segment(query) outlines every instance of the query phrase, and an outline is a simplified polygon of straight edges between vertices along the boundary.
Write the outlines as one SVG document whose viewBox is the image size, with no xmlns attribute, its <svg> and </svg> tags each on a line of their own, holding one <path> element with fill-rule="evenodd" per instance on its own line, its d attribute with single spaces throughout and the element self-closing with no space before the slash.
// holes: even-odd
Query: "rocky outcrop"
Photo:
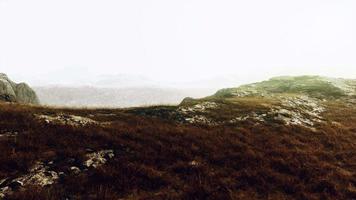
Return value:
<svg viewBox="0 0 356 200">
<path fill-rule="evenodd" d="M 29 87 L 26 83 L 20 83 L 18 84 L 10 80 L 6 74 L 0 73 L 0 101 L 13 102 L 21 103 L 34 104 L 39 104 L 39 101 L 37 96 L 33 89 Z"/>
</svg>

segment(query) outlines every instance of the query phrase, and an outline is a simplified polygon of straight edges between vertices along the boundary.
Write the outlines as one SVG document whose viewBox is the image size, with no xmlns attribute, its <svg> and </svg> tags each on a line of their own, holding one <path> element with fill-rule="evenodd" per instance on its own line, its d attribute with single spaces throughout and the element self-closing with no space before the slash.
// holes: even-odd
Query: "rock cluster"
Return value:
<svg viewBox="0 0 356 200">
<path fill-rule="evenodd" d="M 106 163 L 108 158 L 109 159 L 110 159 L 114 157 L 114 154 L 113 150 L 101 150 L 103 151 L 95 152 L 91 153 L 87 155 L 89 159 L 86 161 L 85 161 L 84 165 L 89 168 L 89 167 L 93 167 L 96 168 Z"/>
<path fill-rule="evenodd" d="M 41 120 L 42 120 L 48 124 L 52 123 L 55 124 L 63 125 L 78 126 L 84 126 L 92 124 L 97 124 L 97 122 L 89 118 L 73 115 L 61 114 L 56 116 L 42 115 L 37 115 L 36 117 Z"/>
<path fill-rule="evenodd" d="M 35 185 L 43 187 L 45 186 L 54 184 L 59 178 L 59 176 L 57 172 L 50 170 L 50 167 L 41 162 L 37 162 L 30 170 L 29 173 L 14 179 L 4 179 L 0 181 L 0 197 L 4 198 L 6 194 L 13 192 L 17 190 L 22 187 L 25 187 L 29 185 Z"/>
<path fill-rule="evenodd" d="M 204 112 L 209 109 L 214 109 L 218 107 L 218 104 L 214 102 L 202 102 L 202 103 L 191 106 L 183 106 L 179 108 L 179 111 L 183 113 L 198 112 Z"/>
<path fill-rule="evenodd" d="M 318 103 L 318 100 L 304 96 L 294 97 L 286 98 L 282 100 L 282 105 L 284 108 L 279 107 L 272 109 L 272 113 L 277 113 L 275 119 L 284 121 L 287 125 L 292 124 L 292 125 L 313 126 L 317 122 L 322 122 L 323 119 L 321 115 L 325 110 L 323 106 Z"/>
<path fill-rule="evenodd" d="M 88 159 L 79 166 L 70 166 L 67 170 L 63 171 L 56 171 L 53 167 L 55 163 L 52 161 L 44 163 L 45 162 L 38 162 L 30 169 L 28 173 L 18 177 L 14 178 L 7 178 L 0 180 L 0 199 L 5 198 L 9 194 L 15 192 L 24 187 L 31 186 L 31 185 L 43 187 L 51 185 L 55 183 L 63 177 L 67 176 L 69 172 L 69 174 L 79 175 L 81 173 L 91 168 L 97 168 L 103 165 L 110 159 L 114 158 L 115 155 L 113 150 L 101 150 L 101 151 L 89 153 L 86 155 Z M 70 158 L 67 164 L 70 164 L 72 160 Z"/>
<path fill-rule="evenodd" d="M 287 125 L 298 125 L 306 127 L 313 127 L 315 123 L 323 122 L 324 118 L 320 115 L 326 110 L 317 99 L 301 95 L 303 96 L 289 97 L 279 97 L 280 101 L 281 101 L 281 105 L 277 106 L 272 106 L 269 111 L 262 113 L 257 114 L 256 112 L 249 113 L 242 116 L 238 116 L 228 122 L 235 123 L 240 121 L 244 121 L 249 119 L 261 122 L 265 122 L 271 119 L 277 120 L 282 122 Z"/>
<path fill-rule="evenodd" d="M 203 103 L 192 105 L 194 106 L 181 106 L 178 110 L 178 112 L 184 116 L 185 123 L 186 122 L 190 123 L 195 124 L 193 123 L 212 125 L 218 125 L 213 120 L 208 118 L 207 116 L 203 115 L 202 114 L 209 112 L 207 111 L 213 110 L 218 108 L 218 104 L 214 102 L 201 102 Z M 200 113 L 202 113 L 201 114 L 197 114 Z"/>
</svg>

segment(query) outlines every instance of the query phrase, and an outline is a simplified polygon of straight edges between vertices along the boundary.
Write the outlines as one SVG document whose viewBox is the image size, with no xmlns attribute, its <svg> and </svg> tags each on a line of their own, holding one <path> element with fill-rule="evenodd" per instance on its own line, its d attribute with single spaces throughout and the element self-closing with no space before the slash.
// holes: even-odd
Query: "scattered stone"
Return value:
<svg viewBox="0 0 356 200">
<path fill-rule="evenodd" d="M 4 198 L 9 192 L 18 190 L 19 189 L 28 185 L 37 185 L 43 187 L 49 185 L 54 184 L 57 179 L 59 178 L 57 173 L 51 170 L 41 162 L 38 162 L 30 171 L 29 173 L 19 177 L 12 180 L 8 179 L 5 179 L 1 180 L 0 185 L 0 198 Z"/>
<path fill-rule="evenodd" d="M 279 107 L 273 108 L 269 114 L 271 115 L 275 115 L 274 119 L 283 121 L 286 125 L 299 125 L 307 127 L 312 127 L 315 123 L 319 123 L 323 121 L 321 114 L 325 111 L 325 107 L 321 106 L 318 100 L 307 96 L 300 96 L 298 97 L 292 97 L 282 98 L 282 104 L 283 108 Z"/>
<path fill-rule="evenodd" d="M 260 114 L 258 114 L 254 112 L 251 113 L 243 116 L 240 116 L 230 120 L 230 121 L 228 122 L 233 124 L 237 122 L 244 121 L 248 120 L 248 119 L 260 122 L 265 122 L 265 117 L 266 119 L 267 115 L 266 113 Z"/>
<path fill-rule="evenodd" d="M 281 121 L 287 125 L 298 125 L 310 128 L 316 123 L 320 123 L 324 121 L 321 115 L 326 109 L 321 105 L 319 100 L 310 97 L 304 96 L 290 97 L 286 97 L 280 96 L 279 99 L 281 99 L 281 106 L 274 106 L 267 112 L 258 114 L 254 112 L 248 114 L 243 116 L 238 116 L 228 122 L 235 123 L 239 121 L 244 121 L 249 119 L 261 122 L 265 122 L 269 119 L 273 119 L 279 121 Z"/>
<path fill-rule="evenodd" d="M 57 179 L 59 179 L 59 177 L 57 173 L 53 171 L 40 171 L 33 175 L 28 181 L 30 183 L 41 186 L 45 186 L 54 184 Z"/>
<path fill-rule="evenodd" d="M 5 198 L 7 193 L 12 190 L 11 189 L 11 188 L 7 186 L 6 187 L 0 188 L 0 198 Z"/>
<path fill-rule="evenodd" d="M 6 195 L 23 187 L 30 185 L 36 185 L 42 187 L 54 184 L 57 180 L 66 176 L 65 172 L 57 172 L 50 169 L 50 165 L 54 165 L 54 161 L 49 161 L 46 166 L 43 162 L 38 162 L 30 169 L 28 174 L 23 175 L 14 179 L 10 179 L 6 178 L 0 180 L 0 199 L 6 197 Z M 79 167 L 75 166 L 70 167 L 69 170 L 74 174 L 78 175 L 83 171 L 87 171 L 91 167 L 96 168 L 106 163 L 108 159 L 112 159 L 115 155 L 113 150 L 103 150 L 101 151 L 87 154 L 89 159 L 83 163 L 85 168 L 82 171 Z M 72 158 L 67 161 L 69 163 L 75 163 L 75 159 Z"/>
<path fill-rule="evenodd" d="M 331 124 L 332 125 L 336 127 L 337 127 L 341 128 L 345 126 L 341 123 L 339 122 L 332 121 Z"/>
<path fill-rule="evenodd" d="M 4 185 L 3 184 L 9 180 L 8 178 L 4 178 L 6 179 L 1 179 L 0 182 L 0 187 Z"/>
<path fill-rule="evenodd" d="M 0 139 L 2 137 L 7 138 L 5 137 L 9 138 L 16 137 L 18 136 L 18 132 L 4 132 L 6 133 L 1 133 L 0 135 Z"/>
<path fill-rule="evenodd" d="M 62 114 L 57 116 L 41 115 L 37 115 L 36 117 L 41 120 L 48 124 L 52 123 L 55 124 L 67 125 L 76 126 L 84 126 L 93 124 L 97 124 L 97 122 L 89 118 L 74 115 L 70 115 Z"/>
<path fill-rule="evenodd" d="M 184 106 L 179 108 L 178 111 L 185 114 L 193 113 L 198 112 L 205 112 L 209 109 L 214 109 L 218 107 L 218 104 L 214 102 L 202 102 L 204 103 L 197 104 L 193 106 Z"/>
<path fill-rule="evenodd" d="M 199 162 L 194 160 L 190 162 L 189 165 L 194 167 L 199 166 Z"/>
<path fill-rule="evenodd" d="M 66 176 L 64 172 L 58 172 L 58 177 L 60 178 L 64 178 Z"/>
<path fill-rule="evenodd" d="M 185 121 L 192 124 L 201 124 L 212 125 L 216 125 L 219 123 L 212 121 L 214 120 L 209 119 L 206 117 L 202 115 L 196 115 L 194 116 L 185 118 Z"/>
<path fill-rule="evenodd" d="M 86 151 L 87 152 L 91 153 L 95 152 L 93 149 L 87 148 Z"/>
<path fill-rule="evenodd" d="M 81 173 L 81 171 L 78 167 L 74 166 L 72 166 L 71 168 L 70 166 L 70 171 L 71 169 L 72 173 L 77 174 Z"/>
<path fill-rule="evenodd" d="M 178 112 L 183 115 L 185 120 L 187 123 L 196 124 L 216 125 L 218 124 L 218 123 L 211 119 L 203 115 L 196 113 L 207 113 L 207 112 L 218 108 L 218 104 L 214 102 L 212 102 L 206 101 L 208 102 L 204 102 L 190 106 L 180 106 L 182 107 L 178 108 Z"/>
<path fill-rule="evenodd" d="M 53 171 L 49 170 L 49 167 L 44 165 L 44 163 L 40 162 L 39 162 L 31 169 L 29 174 L 22 176 L 14 180 L 24 183 L 21 185 L 38 185 L 43 187 L 44 186 L 50 185 L 55 183 L 55 181 L 59 178 L 57 173 Z"/>
<path fill-rule="evenodd" d="M 96 168 L 106 163 L 108 158 L 109 160 L 115 156 L 113 150 L 102 150 L 102 151 L 91 153 L 86 156 L 89 158 L 89 159 L 84 162 L 84 165 L 87 167 L 91 167 Z"/>
</svg>

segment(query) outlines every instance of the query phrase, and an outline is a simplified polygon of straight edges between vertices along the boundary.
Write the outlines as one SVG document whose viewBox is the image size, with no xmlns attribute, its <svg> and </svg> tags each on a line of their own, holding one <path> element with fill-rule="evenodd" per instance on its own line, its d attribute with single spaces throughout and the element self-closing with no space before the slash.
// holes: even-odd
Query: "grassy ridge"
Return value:
<svg viewBox="0 0 356 200">
<path fill-rule="evenodd" d="M 307 95 L 311 97 L 324 98 L 339 98 L 344 96 L 347 94 L 342 89 L 336 86 L 332 83 L 333 79 L 328 80 L 327 78 L 315 76 L 301 76 L 297 77 L 279 77 L 253 84 L 244 85 L 240 87 L 236 88 L 231 88 L 219 90 L 214 96 L 221 97 L 227 97 L 237 93 L 244 93 L 246 92 L 250 94 L 282 94 L 286 93 L 303 94 Z M 350 84 L 353 82 L 350 80 L 344 80 L 345 84 Z"/>
</svg>

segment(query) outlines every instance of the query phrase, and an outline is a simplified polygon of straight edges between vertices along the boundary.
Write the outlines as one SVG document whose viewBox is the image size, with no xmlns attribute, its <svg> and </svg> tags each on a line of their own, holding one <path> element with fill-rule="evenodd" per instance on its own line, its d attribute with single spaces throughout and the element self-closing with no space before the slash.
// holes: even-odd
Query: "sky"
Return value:
<svg viewBox="0 0 356 200">
<path fill-rule="evenodd" d="M 356 0 L 350 0 L 217 0 L 4 0 L 0 0 L 0 70 L 17 80 L 32 83 L 69 83 L 84 84 L 100 77 L 111 75 L 143 76 L 163 84 L 168 82 L 185 83 L 193 83 L 200 80 L 219 80 L 223 82 L 233 77 L 237 83 L 253 82 L 274 76 L 311 74 L 335 77 L 356 78 Z"/>
</svg>

